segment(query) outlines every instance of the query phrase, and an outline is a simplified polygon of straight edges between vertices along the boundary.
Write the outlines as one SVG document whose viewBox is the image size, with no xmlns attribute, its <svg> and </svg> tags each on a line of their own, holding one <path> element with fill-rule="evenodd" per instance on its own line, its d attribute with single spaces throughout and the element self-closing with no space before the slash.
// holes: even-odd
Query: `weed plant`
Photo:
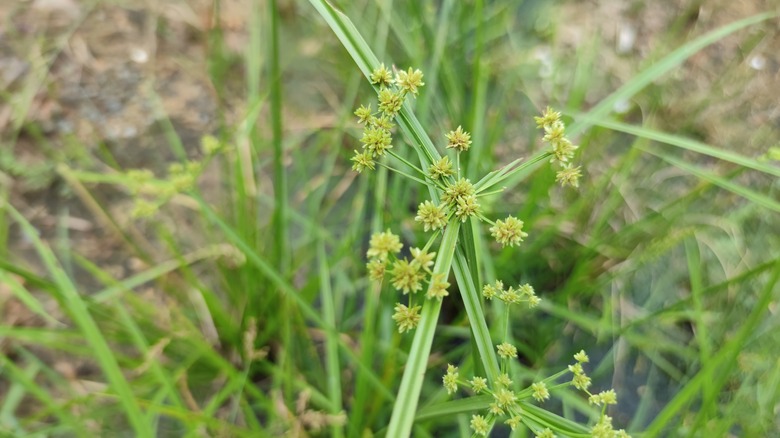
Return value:
<svg viewBox="0 0 780 438">
<path fill-rule="evenodd" d="M 669 133 L 658 93 L 666 76 L 714 43 L 737 36 L 746 54 L 770 37 L 776 13 L 758 14 L 693 37 L 671 31 L 665 44 L 613 92 L 596 73 L 600 41 L 583 42 L 575 57 L 554 56 L 553 76 L 542 84 L 514 54 L 527 51 L 526 35 L 538 35 L 545 20 L 530 2 L 439 1 L 434 11 L 423 2 L 339 2 L 355 23 L 326 0 L 314 0 L 281 8 L 274 0 L 249 6 L 245 52 L 230 52 L 227 33 L 217 25 L 202 31 L 206 77 L 219 104 L 218 130 L 187 139 L 150 82 L 140 97 L 154 113 L 159 136 L 148 167 L 126 159 L 128 153 L 98 138 L 95 146 L 49 135 L 31 116 L 35 96 L 57 92 L 50 74 L 80 22 L 53 38 L 8 33 L 30 47 L 29 74 L 0 96 L 12 113 L 0 144 L 0 437 L 359 436 L 627 436 L 768 436 L 778 436 L 780 323 L 776 317 L 780 263 L 777 145 L 761 142 L 760 154 L 749 154 L 738 145 L 710 144 L 690 131 Z M 319 117 L 301 119 L 294 109 L 306 74 L 322 99 L 306 98 Z M 35 166 L 25 162 L 30 147 L 46 159 Z M 172 31 L 162 19 L 151 29 L 162 37 Z M 85 18 L 94 8 L 122 6 L 85 2 Z M 40 189 L 57 203 L 36 205 Z M 319 50 L 314 66 L 300 53 Z M 743 64 L 722 67 L 724 77 Z M 92 231 L 78 231 L 87 218 Z"/>
</svg>

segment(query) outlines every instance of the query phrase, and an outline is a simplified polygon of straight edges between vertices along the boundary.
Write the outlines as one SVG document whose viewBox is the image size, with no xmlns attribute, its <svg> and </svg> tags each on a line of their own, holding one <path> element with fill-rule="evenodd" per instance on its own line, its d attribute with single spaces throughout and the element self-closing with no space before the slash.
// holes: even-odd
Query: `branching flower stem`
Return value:
<svg viewBox="0 0 780 438">
<path fill-rule="evenodd" d="M 400 175 L 404 176 L 422 184 L 427 184 L 425 181 L 418 178 L 405 172 L 401 171 L 381 162 L 377 162 L 377 164 L 387 169 Z"/>
</svg>

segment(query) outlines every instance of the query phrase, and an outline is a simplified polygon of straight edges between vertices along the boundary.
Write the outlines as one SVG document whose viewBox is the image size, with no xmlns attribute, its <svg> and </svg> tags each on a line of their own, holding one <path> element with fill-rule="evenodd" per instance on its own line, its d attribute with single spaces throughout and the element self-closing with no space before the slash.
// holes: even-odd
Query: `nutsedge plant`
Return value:
<svg viewBox="0 0 780 438">
<path fill-rule="evenodd" d="M 472 143 L 471 136 L 461 125 L 442 135 L 445 152 L 440 158 L 430 153 L 418 166 L 394 151 L 392 134 L 398 116 L 406 101 L 417 96 L 424 85 L 422 72 L 417 69 L 391 70 L 381 63 L 368 77 L 377 90 L 377 102 L 358 107 L 354 113 L 363 128 L 361 150 L 354 152 L 352 169 L 360 173 L 369 172 L 380 166 L 427 187 L 432 197 L 419 203 L 414 220 L 430 236 L 426 242 L 403 255 L 401 238 L 389 228 L 371 236 L 367 253 L 367 274 L 372 281 L 389 284 L 399 295 L 392 317 L 402 335 L 417 330 L 409 358 L 427 357 L 442 300 L 450 295 L 448 278 L 460 224 L 472 219 L 486 224 L 486 230 L 501 247 L 519 247 L 528 236 L 522 220 L 512 215 L 493 220 L 482 207 L 481 199 L 501 192 L 500 183 L 528 166 L 546 159 L 557 169 L 556 180 L 562 187 L 578 188 L 582 172 L 572 161 L 578 148 L 568 137 L 560 113 L 548 107 L 540 117 L 535 117 L 536 126 L 543 131 L 542 141 L 549 146 L 542 154 L 522 164 L 519 159 L 475 182 L 461 175 L 461 154 L 468 153 Z M 617 403 L 616 392 L 609 390 L 594 394 L 588 390 L 591 382 L 582 365 L 590 360 L 583 350 L 575 356 L 575 362 L 566 369 L 524 387 L 513 380 L 511 362 L 518 358 L 518 349 L 506 338 L 480 352 L 499 356 L 500 368 L 486 376 L 461 377 L 458 366 L 449 364 L 442 380 L 448 394 L 455 394 L 462 386 L 475 395 L 486 394 L 493 398 L 485 411 L 471 415 L 470 426 L 475 436 L 487 436 L 496 421 L 501 420 L 513 430 L 525 426 L 538 437 L 551 437 L 572 432 L 525 409 L 524 402 L 532 400 L 541 403 L 550 398 L 550 393 L 571 386 L 584 392 L 591 404 L 602 407 L 599 419 L 584 436 L 603 437 L 628 437 L 624 430 L 614 430 L 605 409 L 607 405 Z M 424 372 L 424 360 L 413 361 L 407 366 L 388 430 L 388 437 L 409 435 L 421 387 L 419 372 Z M 482 296 L 486 301 L 497 300 L 504 304 L 504 326 L 508 333 L 510 306 L 538 307 L 541 300 L 530 283 L 507 287 L 499 280 L 482 287 Z M 569 382 L 557 383 L 567 373 L 573 375 Z M 432 310 L 425 314 L 424 307 Z"/>
</svg>

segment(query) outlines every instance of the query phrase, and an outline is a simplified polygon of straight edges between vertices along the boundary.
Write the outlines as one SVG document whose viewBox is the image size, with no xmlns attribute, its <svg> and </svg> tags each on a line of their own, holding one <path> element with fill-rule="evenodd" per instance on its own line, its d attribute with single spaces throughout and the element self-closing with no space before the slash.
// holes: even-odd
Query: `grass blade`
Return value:
<svg viewBox="0 0 780 438">
<path fill-rule="evenodd" d="M 413 342 L 397 396 L 387 433 L 387 437 L 399 437 L 410 436 L 421 389 L 437 323 L 442 304 L 440 299 L 427 300 L 423 306 L 420 322 L 415 331 Z M 447 226 L 442 237 L 442 241 L 433 270 L 433 275 L 449 273 L 456 246 L 460 223 L 457 218 L 453 218 Z"/>
<path fill-rule="evenodd" d="M 616 103 L 628 99 L 636 94 L 648 85 L 670 71 L 707 46 L 743 28 L 778 16 L 778 13 L 762 13 L 737 21 L 705 34 L 694 40 L 687 43 L 673 51 L 634 77 L 614 92 L 602 100 L 587 113 L 587 118 L 576 121 L 567 127 L 567 134 L 573 137 L 582 132 L 593 124 L 590 120 L 603 118 L 613 109 Z"/>
<path fill-rule="evenodd" d="M 475 288 L 474 283 L 467 265 L 465 256 L 459 251 L 456 255 L 454 263 L 454 272 L 456 276 L 464 305 L 468 316 L 470 325 L 488 378 L 491 382 L 495 382 L 500 372 L 498 363 L 491 339 L 490 334 L 483 311 L 479 291 Z"/>
<path fill-rule="evenodd" d="M 679 136 L 658 131 L 646 127 L 631 125 L 612 120 L 600 119 L 595 119 L 584 116 L 594 125 L 652 140 L 681 148 L 690 151 L 702 154 L 748 168 L 762 172 L 773 176 L 780 177 L 780 168 L 765 164 L 753 159 L 732 151 L 719 149 L 697 141 Z M 580 115 L 575 115 L 575 118 L 580 119 Z"/>
<path fill-rule="evenodd" d="M 721 388 L 730 375 L 729 371 L 734 367 L 736 358 L 749 336 L 760 323 L 773 297 L 773 293 L 780 277 L 780 262 L 776 262 L 774 271 L 757 300 L 752 312 L 739 330 L 704 366 L 663 409 L 645 431 L 644 438 L 649 438 L 660 436 L 673 418 L 683 411 L 684 407 L 695 399 L 701 389 L 706 386 L 710 386 L 712 397 L 717 396 Z M 701 402 L 705 405 L 712 403 L 712 399 Z"/>
<path fill-rule="evenodd" d="M 80 328 L 87 341 L 93 349 L 97 361 L 117 395 L 127 417 L 136 435 L 140 437 L 148 437 L 153 436 L 153 431 L 145 422 L 143 414 L 130 386 L 122 372 L 116 358 L 98 326 L 89 311 L 86 303 L 71 280 L 62 269 L 50 248 L 39 238 L 36 229 L 10 204 L 6 204 L 6 209 L 11 216 L 21 227 L 33 244 L 47 270 L 51 273 L 54 281 L 62 295 L 62 304 L 67 308 L 75 322 Z"/>
<path fill-rule="evenodd" d="M 453 400 L 425 407 L 420 409 L 415 419 L 417 421 L 427 420 L 442 417 L 450 417 L 459 414 L 482 410 L 486 410 L 494 399 L 487 394 L 482 396 L 475 396 L 462 399 Z"/>
<path fill-rule="evenodd" d="M 337 333 L 335 328 L 325 322 L 319 314 L 277 270 L 272 267 L 270 263 L 263 258 L 248 244 L 206 204 L 202 198 L 196 196 L 195 199 L 199 202 L 202 211 L 209 221 L 215 224 L 224 233 L 228 240 L 238 247 L 247 256 L 247 261 L 253 264 L 279 291 L 292 299 L 305 316 L 322 329 L 329 333 Z M 377 394 L 388 400 L 393 400 L 394 396 L 381 381 L 356 355 L 345 341 L 338 337 L 339 345 L 344 353 L 362 370 L 367 372 L 366 376 L 377 391 Z"/>
<path fill-rule="evenodd" d="M 327 385 L 329 401 L 337 410 L 342 406 L 341 381 L 341 369 L 339 364 L 338 345 L 338 333 L 328 331 L 326 339 L 326 373 L 328 377 Z M 323 317 L 326 323 L 336 328 L 336 319 L 335 302 L 331 285 L 330 272 L 324 245 L 321 241 L 318 245 L 318 251 L 320 286 L 323 311 Z M 343 430 L 341 426 L 333 425 L 331 429 L 331 436 L 335 437 L 339 437 L 343 436 Z M 334 411 L 333 414 L 338 414 L 338 411 Z"/>
<path fill-rule="evenodd" d="M 776 212 L 780 212 L 780 203 L 769 197 L 744 187 L 729 180 L 702 170 L 698 167 L 659 151 L 654 148 L 646 146 L 636 146 L 642 150 L 658 157 L 669 163 L 702 179 L 764 207 Z"/>
</svg>

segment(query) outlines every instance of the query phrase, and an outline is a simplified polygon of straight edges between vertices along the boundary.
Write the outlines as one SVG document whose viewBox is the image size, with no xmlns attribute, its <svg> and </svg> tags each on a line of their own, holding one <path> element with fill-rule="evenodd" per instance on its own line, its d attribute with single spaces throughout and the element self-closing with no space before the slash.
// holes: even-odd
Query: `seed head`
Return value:
<svg viewBox="0 0 780 438">
<path fill-rule="evenodd" d="M 389 116 L 393 116 L 399 112 L 403 104 L 403 96 L 399 93 L 389 88 L 385 88 L 380 91 L 378 96 L 379 104 L 379 110 Z"/>
<path fill-rule="evenodd" d="M 535 433 L 535 438 L 556 438 L 556 436 L 551 429 L 547 428 L 544 429 L 539 431 Z"/>
<path fill-rule="evenodd" d="M 595 424 L 591 430 L 591 437 L 596 438 L 631 438 L 624 430 L 614 430 L 612 423 L 612 418 L 606 415 L 602 415 L 598 422 Z"/>
<path fill-rule="evenodd" d="M 487 436 L 489 429 L 489 424 L 487 420 L 481 415 L 472 415 L 472 418 L 470 422 L 470 425 L 473 430 L 475 435 Z"/>
<path fill-rule="evenodd" d="M 507 373 L 503 373 L 499 375 L 499 376 L 496 380 L 497 384 L 507 388 L 511 386 L 513 382 L 510 378 Z"/>
<path fill-rule="evenodd" d="M 494 226 L 490 228 L 491 235 L 504 247 L 508 245 L 511 246 L 519 245 L 528 234 L 523 231 L 524 222 L 510 215 L 506 219 L 505 221 L 497 220 Z"/>
<path fill-rule="evenodd" d="M 428 291 L 426 297 L 430 299 L 436 298 L 440 300 L 444 297 L 449 295 L 447 289 L 450 285 L 446 280 L 445 274 L 441 273 L 437 273 L 432 275 Z"/>
<path fill-rule="evenodd" d="M 517 290 L 510 286 L 507 290 L 503 291 L 499 294 L 498 298 L 508 304 L 516 304 L 521 301 L 521 297 Z"/>
<path fill-rule="evenodd" d="M 369 243 L 369 249 L 366 255 L 370 258 L 377 258 L 380 260 L 386 260 L 389 253 L 399 253 L 403 246 L 398 236 L 393 234 L 389 229 L 387 231 L 373 234 Z"/>
<path fill-rule="evenodd" d="M 579 148 L 566 138 L 562 138 L 551 142 L 553 157 L 551 160 L 551 163 L 557 161 L 561 163 L 566 163 L 570 161 L 574 156 L 575 151 Z"/>
<path fill-rule="evenodd" d="M 443 377 L 443 384 L 448 393 L 451 394 L 457 391 L 457 380 L 459 376 L 458 371 L 458 367 L 448 364 L 447 373 Z"/>
<path fill-rule="evenodd" d="M 535 399 L 539 402 L 543 402 L 545 400 L 550 398 L 550 395 L 545 383 L 543 381 L 537 382 L 532 384 L 531 387 L 533 391 L 532 397 Z"/>
<path fill-rule="evenodd" d="M 581 363 L 587 363 L 589 362 L 589 358 L 585 351 L 581 349 L 581 351 L 575 354 L 574 357 L 575 360 Z"/>
<path fill-rule="evenodd" d="M 560 121 L 561 112 L 555 112 L 552 108 L 548 106 L 542 116 L 543 117 L 534 117 L 536 123 L 538 128 L 543 129 L 547 129 L 551 127 Z"/>
<path fill-rule="evenodd" d="M 435 163 L 428 169 L 428 173 L 430 177 L 435 180 L 441 178 L 445 178 L 454 174 L 452 164 L 448 157 L 444 156 Z"/>
<path fill-rule="evenodd" d="M 590 377 L 584 374 L 576 375 L 572 378 L 572 383 L 575 388 L 585 391 L 590 387 L 591 381 Z"/>
<path fill-rule="evenodd" d="M 354 152 L 355 154 L 351 159 L 353 163 L 352 169 L 360 173 L 361 173 L 367 169 L 371 170 L 375 170 L 375 162 L 372 153 L 368 150 L 364 150 L 362 153 L 355 150 Z"/>
<path fill-rule="evenodd" d="M 565 125 L 560 121 L 544 128 L 545 134 L 542 140 L 549 143 L 553 144 L 565 138 Z"/>
<path fill-rule="evenodd" d="M 589 376 L 587 376 L 581 368 L 581 366 L 579 363 L 575 365 L 570 365 L 569 368 L 574 374 L 572 381 L 573 386 L 578 389 L 583 391 L 587 391 L 591 384 L 591 380 Z M 579 367 L 578 373 L 574 371 L 578 365 Z"/>
<path fill-rule="evenodd" d="M 393 82 L 392 73 L 387 69 L 383 63 L 374 70 L 370 76 L 370 80 L 372 84 L 377 84 L 381 87 L 386 87 L 391 86 Z"/>
<path fill-rule="evenodd" d="M 569 185 L 575 188 L 579 188 L 579 179 L 582 175 L 580 166 L 576 167 L 572 167 L 571 162 L 563 165 L 561 170 L 556 173 L 556 182 L 560 183 L 562 187 Z"/>
<path fill-rule="evenodd" d="M 497 349 L 499 356 L 505 359 L 512 358 L 517 358 L 517 348 L 512 345 L 505 342 L 497 345 Z"/>
<path fill-rule="evenodd" d="M 398 326 L 399 333 L 403 333 L 414 329 L 419 324 L 420 318 L 419 312 L 421 308 L 420 306 L 414 306 L 410 308 L 398 302 L 394 308 L 395 312 L 392 318 L 393 318 Z"/>
<path fill-rule="evenodd" d="M 471 137 L 469 133 L 465 131 L 463 131 L 461 126 L 457 126 L 459 127 L 454 131 L 450 131 L 446 136 L 448 141 L 447 148 L 452 148 L 456 149 L 460 152 L 466 152 L 470 147 L 471 143 Z"/>
<path fill-rule="evenodd" d="M 610 390 L 603 391 L 598 394 L 602 403 L 606 405 L 618 404 L 617 403 L 617 396 L 614 390 L 612 389 L 608 389 Z"/>
<path fill-rule="evenodd" d="M 503 284 L 499 279 L 492 285 L 488 284 L 483 287 L 483 295 L 485 299 L 490 300 L 503 292 Z"/>
<path fill-rule="evenodd" d="M 499 416 L 504 415 L 504 411 L 498 403 L 494 402 L 490 404 L 488 410 L 489 413 L 494 415 L 495 416 Z"/>
<path fill-rule="evenodd" d="M 393 286 L 398 290 L 402 290 L 405 295 L 410 292 L 415 293 L 422 288 L 421 282 L 425 276 L 418 265 L 414 263 L 410 263 L 405 259 L 401 260 L 398 260 L 394 263 L 392 273 L 393 277 L 392 282 Z"/>
<path fill-rule="evenodd" d="M 386 129 L 373 126 L 369 126 L 364 129 L 361 141 L 366 149 L 371 152 L 373 157 L 383 156 L 386 150 L 392 148 L 392 137 L 390 131 Z"/>
<path fill-rule="evenodd" d="M 447 186 L 442 197 L 442 201 L 450 206 L 451 208 L 456 209 L 458 205 L 458 200 L 467 198 L 467 197 L 475 195 L 475 189 L 468 179 L 461 178 L 457 181 Z"/>
<path fill-rule="evenodd" d="M 395 127 L 395 123 L 392 123 L 392 119 L 386 115 L 383 115 L 379 117 L 373 117 L 370 119 L 370 123 L 373 127 L 384 129 L 389 131 Z"/>
<path fill-rule="evenodd" d="M 518 400 L 514 392 L 505 388 L 500 388 L 494 392 L 494 400 L 500 407 L 505 408 L 509 408 Z"/>
<path fill-rule="evenodd" d="M 361 105 L 354 113 L 358 118 L 358 123 L 367 123 L 372 117 L 372 112 L 370 104 L 367 106 Z"/>
<path fill-rule="evenodd" d="M 457 199 L 457 206 L 455 212 L 455 216 L 459 218 L 461 222 L 465 222 L 469 217 L 477 214 L 480 210 L 480 206 L 475 195 L 471 195 L 467 196 L 464 196 Z"/>
<path fill-rule="evenodd" d="M 201 149 L 204 155 L 211 156 L 217 153 L 223 149 L 223 143 L 221 142 L 215 137 L 211 135 L 207 135 L 201 138 Z"/>
<path fill-rule="evenodd" d="M 367 268 L 370 279 L 376 281 L 382 281 L 384 277 L 386 270 L 386 260 L 372 259 L 367 264 Z"/>
<path fill-rule="evenodd" d="M 415 96 L 418 94 L 418 88 L 425 84 L 422 82 L 423 74 L 419 69 L 413 71 L 411 67 L 406 71 L 401 70 L 397 72 L 395 83 L 403 90 L 410 93 Z"/>
<path fill-rule="evenodd" d="M 521 417 L 518 415 L 519 416 L 514 416 L 505 421 L 505 424 L 509 425 L 512 431 L 515 431 L 517 427 L 519 427 L 522 421 Z"/>
<path fill-rule="evenodd" d="M 444 227 L 446 224 L 446 214 L 444 209 L 430 201 L 425 201 L 418 206 L 418 212 L 415 221 L 420 222 L 424 225 L 424 231 L 435 230 Z"/>
<path fill-rule="evenodd" d="M 478 394 L 486 389 L 487 389 L 487 381 L 485 378 L 476 376 L 468 383 L 470 383 L 475 394 Z"/>
<path fill-rule="evenodd" d="M 597 394 L 591 395 L 589 399 L 588 398 L 588 403 L 593 404 L 597 406 L 606 405 L 613 405 L 617 404 L 617 396 L 614 389 L 609 389 L 609 390 L 601 392 Z"/>
<path fill-rule="evenodd" d="M 434 264 L 433 260 L 437 252 L 428 252 L 423 249 L 415 248 L 411 248 L 411 254 L 413 258 L 413 263 L 416 263 L 418 266 L 427 271 Z"/>
</svg>

